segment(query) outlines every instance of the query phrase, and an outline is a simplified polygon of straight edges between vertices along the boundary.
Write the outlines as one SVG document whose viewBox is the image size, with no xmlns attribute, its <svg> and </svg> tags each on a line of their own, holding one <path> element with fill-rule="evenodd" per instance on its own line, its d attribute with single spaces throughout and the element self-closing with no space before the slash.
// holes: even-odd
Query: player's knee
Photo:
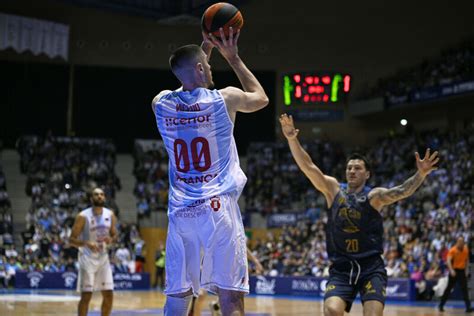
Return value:
<svg viewBox="0 0 474 316">
<path fill-rule="evenodd" d="M 344 309 L 342 308 L 337 304 L 329 303 L 325 302 L 324 307 L 324 316 L 343 316 L 344 312 Z"/>
<path fill-rule="evenodd" d="M 178 294 L 168 295 L 166 301 L 164 308 L 164 316 L 188 316 L 188 310 L 192 297 L 192 291 L 186 291 L 188 292 Z"/>
<path fill-rule="evenodd" d="M 192 289 L 187 290 L 189 291 L 183 293 L 173 294 L 167 295 L 170 297 L 180 298 L 184 298 L 189 296 L 193 294 L 193 293 Z"/>
<path fill-rule="evenodd" d="M 107 302 L 112 302 L 113 298 L 113 292 L 112 290 L 108 290 L 106 291 L 102 291 L 102 296 L 104 301 Z"/>
<path fill-rule="evenodd" d="M 363 304 L 363 315 L 366 316 L 379 316 L 383 314 L 383 310 L 384 306 L 381 302 L 375 301 L 370 301 Z"/>
<path fill-rule="evenodd" d="M 89 304 L 90 301 L 92 297 L 92 292 L 82 292 L 81 295 L 80 302 L 85 304 Z"/>
</svg>

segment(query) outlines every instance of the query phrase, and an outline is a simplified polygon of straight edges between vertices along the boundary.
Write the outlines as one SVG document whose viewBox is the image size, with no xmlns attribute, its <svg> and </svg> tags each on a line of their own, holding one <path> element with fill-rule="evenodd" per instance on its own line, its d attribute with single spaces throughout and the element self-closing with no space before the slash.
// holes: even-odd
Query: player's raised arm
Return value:
<svg viewBox="0 0 474 316">
<path fill-rule="evenodd" d="M 220 29 L 221 36 L 221 40 L 216 39 L 212 34 L 209 34 L 209 39 L 227 61 L 236 74 L 243 88 L 243 90 L 233 87 L 228 87 L 220 90 L 223 96 L 230 113 L 234 113 L 238 111 L 248 113 L 257 111 L 265 107 L 270 102 L 263 88 L 257 79 L 253 74 L 246 66 L 238 55 L 238 47 L 237 42 L 241 31 L 234 32 L 230 26 L 229 31 L 229 38 L 225 37 L 223 29 Z"/>
<path fill-rule="evenodd" d="M 331 205 L 333 200 L 339 189 L 339 184 L 336 178 L 325 175 L 314 163 L 311 158 L 301 145 L 297 137 L 299 130 L 295 128 L 292 116 L 291 115 L 283 114 L 280 119 L 283 134 L 287 138 L 291 152 L 298 166 L 309 179 L 317 190 L 321 192 L 325 195 L 328 205 Z"/>
<path fill-rule="evenodd" d="M 380 211 L 384 206 L 392 204 L 400 200 L 411 196 L 421 185 L 428 174 L 437 169 L 436 165 L 439 161 L 438 152 L 430 153 L 430 149 L 428 148 L 423 159 L 421 159 L 417 151 L 415 154 L 417 167 L 418 171 L 411 177 L 402 184 L 391 188 L 380 188 L 382 187 L 374 188 L 369 194 L 370 204 L 376 209 Z"/>
</svg>

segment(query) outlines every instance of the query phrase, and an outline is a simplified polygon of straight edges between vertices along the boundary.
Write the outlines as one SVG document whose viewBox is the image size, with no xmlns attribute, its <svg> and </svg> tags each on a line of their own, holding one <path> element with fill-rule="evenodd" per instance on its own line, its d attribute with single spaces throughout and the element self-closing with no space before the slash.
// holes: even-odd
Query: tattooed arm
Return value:
<svg viewBox="0 0 474 316">
<path fill-rule="evenodd" d="M 384 206 L 392 204 L 400 200 L 408 197 L 412 195 L 424 181 L 425 177 L 421 176 L 419 172 L 408 179 L 402 184 L 395 187 L 389 189 L 380 187 L 373 189 L 369 194 L 370 203 L 376 210 L 380 211 Z"/>
<path fill-rule="evenodd" d="M 370 203 L 376 210 L 380 211 L 384 206 L 392 204 L 400 200 L 411 196 L 421 185 L 428 174 L 437 169 L 436 163 L 437 164 L 439 160 L 438 153 L 437 151 L 430 155 L 430 149 L 427 149 L 424 158 L 420 159 L 419 153 L 415 153 L 418 171 L 401 185 L 391 188 L 374 188 L 369 194 Z"/>
</svg>

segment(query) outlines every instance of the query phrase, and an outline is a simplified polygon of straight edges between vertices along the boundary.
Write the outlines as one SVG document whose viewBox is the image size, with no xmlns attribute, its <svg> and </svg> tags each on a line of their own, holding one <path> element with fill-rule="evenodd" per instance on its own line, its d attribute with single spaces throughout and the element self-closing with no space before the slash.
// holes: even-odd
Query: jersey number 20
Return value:
<svg viewBox="0 0 474 316">
<path fill-rule="evenodd" d="M 359 251 L 359 244 L 357 239 L 347 239 L 345 240 L 346 246 L 346 251 L 350 253 L 360 252 Z"/>
</svg>

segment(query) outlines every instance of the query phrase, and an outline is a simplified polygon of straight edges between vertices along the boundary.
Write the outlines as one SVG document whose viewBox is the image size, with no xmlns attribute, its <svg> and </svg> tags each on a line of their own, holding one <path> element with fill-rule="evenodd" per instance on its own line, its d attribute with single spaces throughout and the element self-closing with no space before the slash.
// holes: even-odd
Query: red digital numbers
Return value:
<svg viewBox="0 0 474 316">
<path fill-rule="evenodd" d="M 212 160 L 211 162 L 210 148 L 209 143 L 207 139 L 203 137 L 195 137 L 191 142 L 189 149 L 185 140 L 181 139 L 176 139 L 174 142 L 174 152 L 176 169 L 181 172 L 186 173 L 190 171 L 191 163 L 189 153 L 190 148 L 191 154 L 191 158 L 193 167 L 196 171 L 203 172 L 208 170 L 211 166 Z"/>
<path fill-rule="evenodd" d="M 293 101 L 300 104 L 335 103 L 345 99 L 346 95 L 350 92 L 351 86 L 351 76 L 337 73 L 331 74 L 319 74 L 317 75 L 309 73 L 298 73 L 285 76 L 284 93 L 284 99 L 285 105 L 291 105 Z"/>
<path fill-rule="evenodd" d="M 328 76 L 323 76 L 321 80 L 322 80 L 323 83 L 327 85 L 331 83 L 331 78 Z"/>
<path fill-rule="evenodd" d="M 295 87 L 294 93 L 294 97 L 298 99 L 303 99 L 303 103 L 316 102 L 329 102 L 329 97 L 327 94 L 328 85 L 331 83 L 331 77 L 326 75 L 321 77 L 317 76 L 310 75 L 306 75 L 302 76 L 298 74 L 293 76 L 294 82 L 298 84 Z"/>
</svg>

